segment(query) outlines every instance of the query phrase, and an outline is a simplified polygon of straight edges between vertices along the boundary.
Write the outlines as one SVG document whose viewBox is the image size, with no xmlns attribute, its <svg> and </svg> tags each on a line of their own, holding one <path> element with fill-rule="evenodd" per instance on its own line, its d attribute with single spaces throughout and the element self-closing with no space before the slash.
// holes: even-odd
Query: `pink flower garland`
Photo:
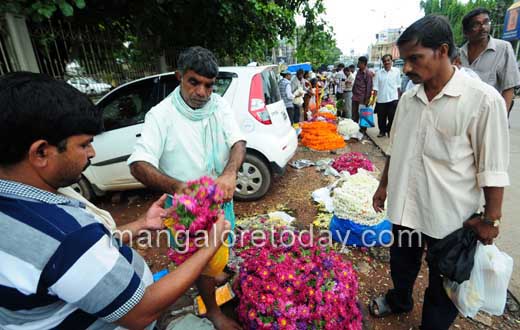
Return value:
<svg viewBox="0 0 520 330">
<path fill-rule="evenodd" d="M 343 171 L 347 171 L 352 175 L 357 173 L 359 168 L 362 168 L 368 171 L 374 171 L 374 165 L 366 156 L 361 153 L 357 152 L 348 152 L 350 153 L 344 154 L 339 157 L 332 163 L 332 167 L 339 172 Z"/>
<path fill-rule="evenodd" d="M 240 301 L 237 310 L 241 323 L 249 329 L 293 329 L 297 330 L 312 329 L 352 329 L 357 330 L 362 328 L 362 317 L 357 303 L 358 281 L 350 263 L 343 260 L 341 256 L 327 247 L 311 243 L 309 235 L 303 237 L 301 241 L 297 238 L 293 244 L 282 245 L 283 242 L 289 243 L 291 237 L 283 236 L 277 231 L 270 240 L 271 232 L 265 232 L 267 240 L 263 241 L 255 240 L 258 236 L 252 237 L 251 232 L 246 232 L 242 238 L 238 240 L 238 255 L 244 260 L 234 287 Z M 254 247 L 252 240 L 256 243 Z"/>
<path fill-rule="evenodd" d="M 187 189 L 192 192 L 189 194 L 175 194 L 172 199 L 172 206 L 175 210 L 171 219 L 165 221 L 166 226 L 174 232 L 186 233 L 178 236 L 179 252 L 173 248 L 168 248 L 168 257 L 177 265 L 181 264 L 199 249 L 194 243 L 196 236 L 202 231 L 210 231 L 212 226 L 216 221 L 219 215 L 223 212 L 220 207 L 223 200 L 223 193 L 216 185 L 212 178 L 204 176 L 197 180 L 187 182 Z M 188 244 L 187 249 L 183 248 Z"/>
</svg>

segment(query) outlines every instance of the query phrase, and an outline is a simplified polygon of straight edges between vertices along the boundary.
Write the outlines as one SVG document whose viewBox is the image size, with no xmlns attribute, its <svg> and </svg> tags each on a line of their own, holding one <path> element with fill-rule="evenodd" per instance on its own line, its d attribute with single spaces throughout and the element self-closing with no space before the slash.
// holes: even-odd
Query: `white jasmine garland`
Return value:
<svg viewBox="0 0 520 330">
<path fill-rule="evenodd" d="M 365 170 L 359 169 L 358 174 L 350 175 L 346 172 L 342 172 L 343 180 L 333 191 L 333 197 L 334 213 L 338 218 L 347 219 L 360 224 L 371 226 L 377 225 L 386 218 L 386 212 L 377 213 L 373 208 L 372 198 L 380 182 L 376 179 Z"/>
<path fill-rule="evenodd" d="M 340 135 L 345 136 L 351 136 L 359 132 L 359 126 L 357 123 L 350 119 L 344 119 L 339 122 L 337 127 L 337 131 Z"/>
</svg>

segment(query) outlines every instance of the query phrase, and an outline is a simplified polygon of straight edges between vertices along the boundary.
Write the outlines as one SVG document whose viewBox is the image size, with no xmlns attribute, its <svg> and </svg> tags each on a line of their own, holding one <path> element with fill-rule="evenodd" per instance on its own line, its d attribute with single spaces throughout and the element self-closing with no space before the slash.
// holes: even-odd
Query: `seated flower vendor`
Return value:
<svg viewBox="0 0 520 330">
<path fill-rule="evenodd" d="M 89 99 L 71 86 L 40 74 L 17 72 L 0 77 L 0 155 L 0 228 L 4 234 L 0 246 L 0 329 L 115 329 L 121 326 L 130 329 L 151 328 L 155 320 L 189 288 L 221 245 L 220 241 L 209 240 L 208 246 L 202 248 L 174 271 L 152 284 L 150 269 L 139 254 L 112 236 L 100 216 L 88 211 L 83 203 L 58 190 L 77 182 L 95 152 L 92 145 L 93 137 L 102 131 L 102 117 Z M 151 206 L 143 219 L 136 224 L 150 227 L 159 226 L 168 212 L 162 208 L 165 195 Z M 212 229 L 219 238 L 230 225 L 221 217 Z"/>
</svg>

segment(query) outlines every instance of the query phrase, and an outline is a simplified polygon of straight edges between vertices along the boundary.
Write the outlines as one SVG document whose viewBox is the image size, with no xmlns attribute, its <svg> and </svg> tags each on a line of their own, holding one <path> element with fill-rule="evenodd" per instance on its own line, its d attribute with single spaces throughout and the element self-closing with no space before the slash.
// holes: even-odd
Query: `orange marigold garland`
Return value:
<svg viewBox="0 0 520 330">
<path fill-rule="evenodd" d="M 324 117 L 323 118 L 335 121 L 337 120 L 337 118 L 334 114 L 327 112 L 320 112 L 316 114 L 315 113 L 314 118 L 320 117 Z"/>
<path fill-rule="evenodd" d="M 336 125 L 326 122 L 305 122 L 301 123 L 302 133 L 301 132 L 302 140 L 302 144 L 310 148 L 317 150 L 331 150 L 345 147 L 346 145 L 345 141 L 341 136 L 337 134 L 336 129 Z"/>
</svg>

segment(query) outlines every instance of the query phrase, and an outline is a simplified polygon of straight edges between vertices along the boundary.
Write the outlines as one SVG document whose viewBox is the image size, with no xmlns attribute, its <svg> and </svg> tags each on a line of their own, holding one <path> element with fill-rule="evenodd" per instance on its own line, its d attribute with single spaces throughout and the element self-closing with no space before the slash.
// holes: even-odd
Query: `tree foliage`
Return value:
<svg viewBox="0 0 520 330">
<path fill-rule="evenodd" d="M 2 0 L 0 3 L 0 13 L 8 12 L 18 14 L 22 14 L 32 18 L 33 20 L 38 21 L 49 18 L 59 11 L 65 16 L 72 16 L 74 13 L 74 7 L 81 9 L 85 7 L 85 0 L 40 0 L 36 1 L 32 0 Z"/>
<path fill-rule="evenodd" d="M 464 4 L 457 0 L 422 0 L 420 4 L 426 15 L 431 14 L 438 14 L 446 16 L 449 20 L 452 27 L 456 44 L 460 45 L 464 42 L 464 38 L 462 28 L 462 17 L 473 9 L 480 7 L 488 9 L 491 13 L 490 18 L 494 27 L 492 33 L 496 38 L 500 36 L 506 10 L 512 4 L 513 0 L 471 0 Z"/>
<path fill-rule="evenodd" d="M 310 61 L 312 65 L 318 67 L 322 65 L 334 64 L 339 58 L 342 53 L 340 49 L 336 45 L 333 29 L 322 23 L 312 26 L 312 29 L 307 30 L 307 26 L 302 27 L 298 27 L 296 35 L 297 45 L 297 50 L 296 54 L 297 58 L 303 61 Z"/>
<path fill-rule="evenodd" d="M 318 62 L 327 61 L 337 53 L 332 31 L 319 21 L 320 14 L 324 12 L 323 0 L 135 0 L 88 0 L 85 8 L 85 0 L 7 0 L 8 6 L 1 5 L 12 12 L 23 13 L 37 19 L 56 18 L 73 15 L 73 24 L 85 24 L 94 25 L 109 32 L 121 41 L 119 58 L 124 57 L 138 61 L 146 61 L 155 60 L 163 55 L 174 60 L 181 49 L 195 45 L 200 45 L 212 50 L 220 59 L 222 64 L 244 64 L 252 60 L 261 62 L 271 55 L 273 49 L 282 38 L 294 39 L 296 31 L 296 15 L 304 16 L 305 24 L 300 37 L 302 41 L 299 58 Z M 73 6 L 85 9 L 74 10 Z M 122 48 L 123 42 L 128 47 Z"/>
</svg>

